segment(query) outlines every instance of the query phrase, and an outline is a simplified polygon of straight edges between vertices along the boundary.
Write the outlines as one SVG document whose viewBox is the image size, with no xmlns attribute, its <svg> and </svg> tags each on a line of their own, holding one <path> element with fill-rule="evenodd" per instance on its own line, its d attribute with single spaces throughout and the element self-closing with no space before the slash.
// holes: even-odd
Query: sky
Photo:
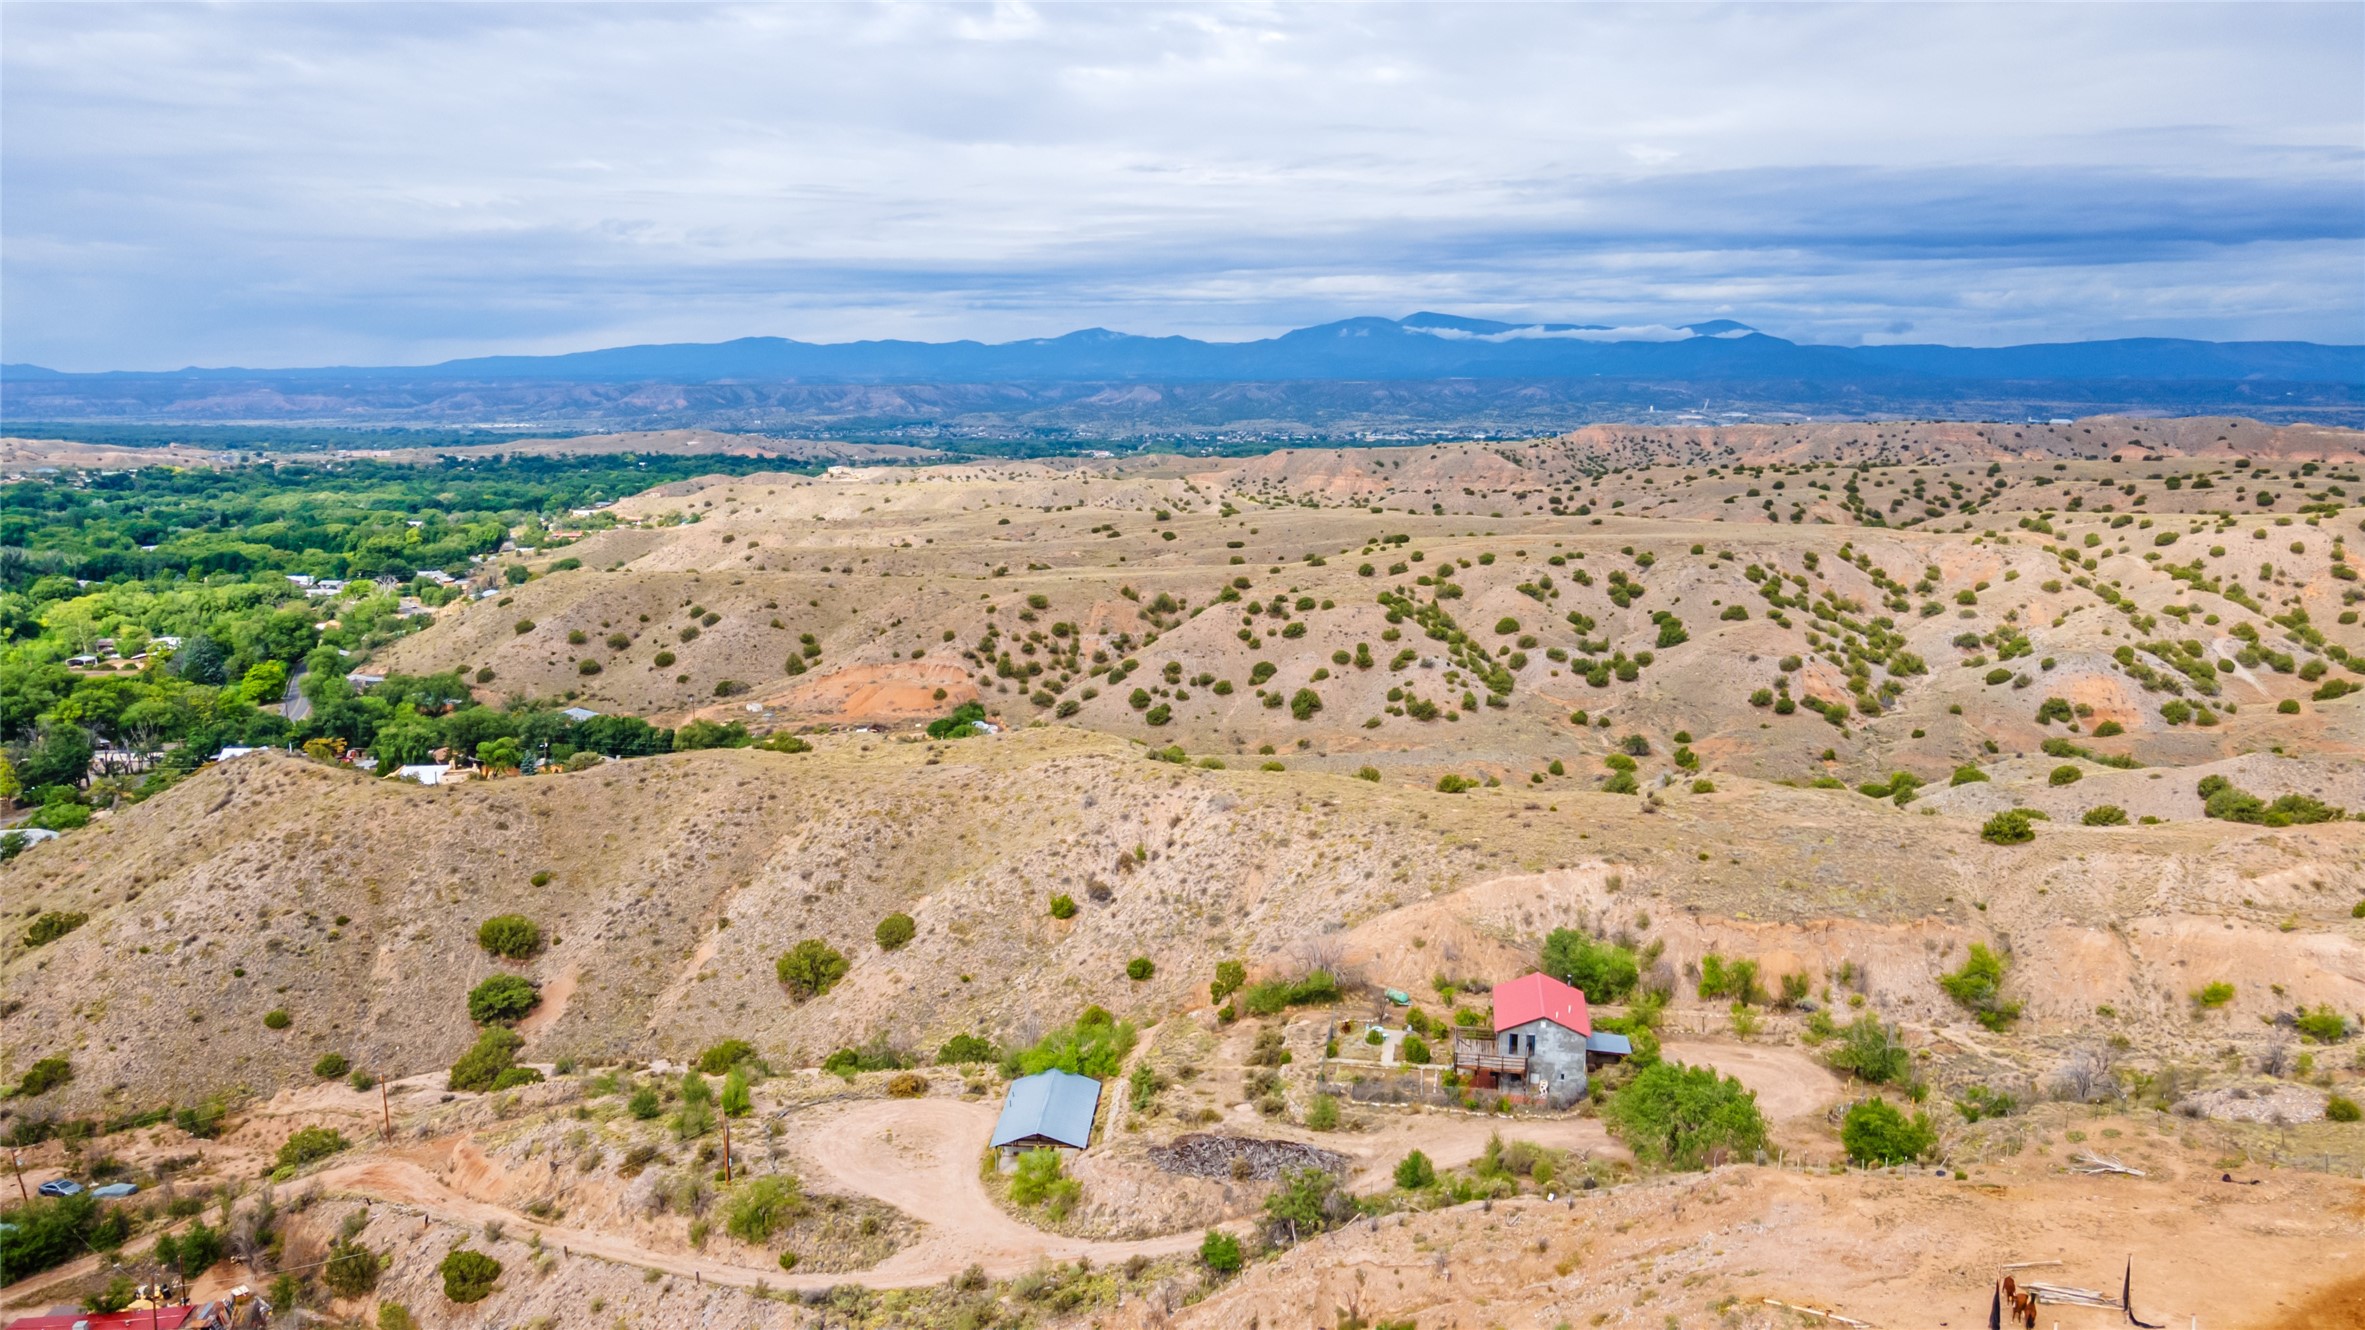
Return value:
<svg viewBox="0 0 2365 1330">
<path fill-rule="evenodd" d="M 246 5 L 0 3 L 0 359 L 73 369 L 428 363 L 450 357 L 754 336 L 1010 340 L 1092 327 L 1237 340 L 1349 316 L 1416 312 L 1646 326 L 1728 317 L 1801 342 L 1989 345 L 2124 336 L 2365 341 L 2365 5 L 1154 6 Z"/>
</svg>

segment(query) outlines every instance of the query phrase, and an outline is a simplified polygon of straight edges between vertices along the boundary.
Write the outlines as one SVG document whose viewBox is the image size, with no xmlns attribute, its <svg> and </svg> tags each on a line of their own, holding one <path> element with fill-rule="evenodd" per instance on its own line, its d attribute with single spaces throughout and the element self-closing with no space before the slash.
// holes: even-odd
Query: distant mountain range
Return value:
<svg viewBox="0 0 2365 1330">
<path fill-rule="evenodd" d="M 1983 348 L 1918 345 L 1840 347 L 1795 343 L 1725 319 L 1676 327 L 1509 323 L 1422 312 L 1403 319 L 1353 318 L 1245 343 L 1137 336 L 1098 329 L 1008 343 L 883 341 L 819 344 L 762 336 L 719 343 L 640 345 L 557 355 L 479 357 L 423 366 L 65 373 L 22 364 L 0 366 L 0 415 L 11 421 L 256 421 L 367 424 L 499 421 L 593 425 L 752 427 L 914 435 L 1045 431 L 1122 434 L 1242 429 L 1330 434 L 1415 426 L 1524 429 L 1674 411 L 1783 416 L 1915 414 L 2008 416 L 2051 411 L 2223 412 L 2344 424 L 2365 421 L 2365 347 L 2144 338 Z"/>
</svg>

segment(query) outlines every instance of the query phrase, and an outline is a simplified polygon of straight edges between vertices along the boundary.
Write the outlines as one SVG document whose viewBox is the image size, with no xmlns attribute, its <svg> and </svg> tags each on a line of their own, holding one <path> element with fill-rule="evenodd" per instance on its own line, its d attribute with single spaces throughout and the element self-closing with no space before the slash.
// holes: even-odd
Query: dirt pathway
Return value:
<svg viewBox="0 0 2365 1330">
<path fill-rule="evenodd" d="M 322 1190 L 409 1205 L 437 1219 L 475 1227 L 496 1220 L 515 1231 L 538 1231 L 544 1244 L 565 1251 L 733 1286 L 808 1289 L 855 1282 L 878 1289 L 934 1284 L 978 1264 L 992 1277 L 1014 1276 L 1042 1261 L 1122 1261 L 1136 1254 L 1157 1256 L 1192 1250 L 1202 1241 L 1199 1229 L 1135 1241 L 1074 1240 L 1031 1228 L 998 1209 L 986 1194 L 976 1168 L 995 1113 L 990 1106 L 947 1100 L 849 1102 L 789 1115 L 787 1123 L 818 1183 L 882 1200 L 925 1222 L 921 1240 L 868 1271 L 795 1275 L 690 1253 L 654 1250 L 624 1237 L 540 1221 L 515 1210 L 462 1195 L 444 1183 L 416 1151 L 358 1161 L 316 1175 Z"/>
<path fill-rule="evenodd" d="M 1505 1141 L 1524 1140 L 1579 1157 L 1610 1155 L 1628 1157 L 1611 1139 L 1598 1119 L 1574 1116 L 1510 1119 L 1470 1114 L 1423 1114 L 1384 1117 L 1373 1131 L 1336 1139 L 1308 1139 L 1327 1148 L 1342 1149 L 1357 1161 L 1347 1185 L 1357 1192 L 1392 1186 L 1395 1164 L 1416 1147 L 1439 1169 L 1460 1166 L 1479 1158 L 1491 1136 L 1499 1133 Z"/>
<path fill-rule="evenodd" d="M 1756 1092 L 1759 1111 L 1770 1121 L 1778 1122 L 1814 1116 L 1844 1095 L 1842 1080 L 1806 1053 L 1796 1049 L 1727 1042 L 1699 1041 L 1669 1041 L 1662 1045 L 1662 1057 L 1666 1061 L 1708 1066 L 1723 1074 L 1737 1077 L 1745 1087 Z"/>
<path fill-rule="evenodd" d="M 1197 1248 L 1201 1230 L 1128 1241 L 1096 1241 L 1061 1237 L 1024 1225 L 993 1204 L 979 1176 L 979 1162 L 997 1112 L 991 1104 L 939 1099 L 852 1102 L 795 1113 L 787 1118 L 791 1141 L 798 1142 L 816 1177 L 834 1189 L 862 1193 L 893 1205 L 928 1224 L 920 1240 L 859 1277 L 864 1284 L 892 1287 L 933 1283 L 977 1263 L 996 1278 L 1018 1273 L 1045 1259 L 1064 1262 L 1083 1255 L 1101 1263 L 1140 1255 L 1159 1256 Z"/>
</svg>

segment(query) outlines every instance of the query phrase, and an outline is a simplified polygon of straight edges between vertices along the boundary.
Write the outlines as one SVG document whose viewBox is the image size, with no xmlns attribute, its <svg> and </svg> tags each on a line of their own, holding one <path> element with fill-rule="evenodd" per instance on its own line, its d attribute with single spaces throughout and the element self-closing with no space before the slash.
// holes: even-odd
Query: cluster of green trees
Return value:
<svg viewBox="0 0 2365 1330">
<path fill-rule="evenodd" d="M 433 466 L 364 461 L 305 461 L 216 468 L 149 467 L 127 472 L 31 479 L 0 487 L 0 546 L 19 552 L 34 571 L 96 582 L 291 572 L 333 578 L 411 577 L 420 570 L 464 571 L 472 556 L 491 553 L 514 531 L 520 544 L 548 548 L 548 526 L 569 512 L 693 475 L 795 469 L 777 462 L 759 467 L 757 459 L 605 455 L 572 458 L 446 459 Z"/>
<path fill-rule="evenodd" d="M 86 806 L 140 798 L 162 788 L 226 746 L 280 746 L 324 739 L 367 750 L 390 766 L 418 762 L 439 747 L 516 766 L 586 751 L 616 757 L 749 743 L 744 728 L 706 722 L 672 733 L 629 717 L 604 717 L 573 727 L 547 705 L 520 699 L 500 708 L 477 706 L 458 673 L 394 679 L 361 694 L 343 678 L 366 653 L 425 623 L 400 611 L 405 593 L 432 607 L 458 593 L 421 573 L 463 574 L 510 536 L 545 549 L 556 543 L 544 523 L 569 509 L 715 468 L 727 461 L 622 457 L 464 462 L 422 467 L 367 463 L 144 470 L 21 481 L 0 488 L 0 797 L 42 805 L 36 824 L 66 830 L 87 820 Z M 90 761 L 100 742 L 139 753 L 173 749 L 162 771 L 87 787 Z M 144 655 L 138 667 L 84 672 L 65 663 L 108 640 L 120 661 Z M 352 582 L 338 598 L 312 598 L 288 580 L 290 573 Z M 271 711 L 293 679 L 312 713 L 294 723 Z"/>
</svg>

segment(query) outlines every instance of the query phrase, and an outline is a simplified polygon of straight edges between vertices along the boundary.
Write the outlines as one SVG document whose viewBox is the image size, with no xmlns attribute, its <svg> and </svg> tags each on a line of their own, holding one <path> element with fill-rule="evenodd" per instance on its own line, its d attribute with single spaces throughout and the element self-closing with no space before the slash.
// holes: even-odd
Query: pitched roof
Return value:
<svg viewBox="0 0 2365 1330">
<path fill-rule="evenodd" d="M 106 1314 L 71 1311 L 25 1316 L 7 1322 L 4 1330 L 68 1330 L 77 1325 L 86 1326 L 91 1330 L 149 1330 L 152 1320 L 157 1330 L 176 1330 L 192 1317 L 197 1309 L 194 1305 L 166 1306 L 155 1311 L 141 1310 Z"/>
<path fill-rule="evenodd" d="M 1012 1081 L 990 1142 L 995 1147 L 1038 1139 L 1082 1149 L 1088 1146 L 1102 1085 L 1094 1078 L 1054 1069 Z"/>
<path fill-rule="evenodd" d="M 1592 1029 L 1587 1001 L 1581 991 L 1539 972 L 1530 974 L 1493 989 L 1494 1030 L 1498 1032 L 1540 1019 L 1547 1020 L 1578 1033 L 1590 1035 Z"/>
</svg>

